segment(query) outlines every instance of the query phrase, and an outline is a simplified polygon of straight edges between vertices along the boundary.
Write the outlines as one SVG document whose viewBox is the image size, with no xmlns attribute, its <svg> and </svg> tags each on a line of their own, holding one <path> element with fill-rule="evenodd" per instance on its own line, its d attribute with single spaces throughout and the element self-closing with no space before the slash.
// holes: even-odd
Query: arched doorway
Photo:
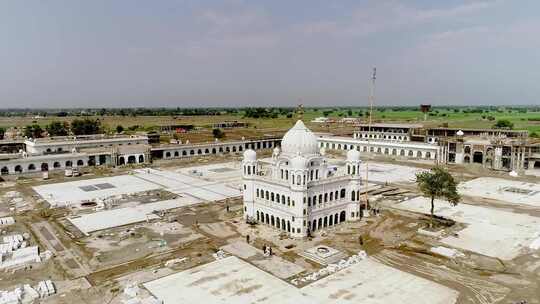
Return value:
<svg viewBox="0 0 540 304">
<path fill-rule="evenodd" d="M 145 156 L 141 155 L 139 157 L 139 163 L 144 163 L 144 157 Z"/>
<path fill-rule="evenodd" d="M 483 153 L 480 151 L 475 151 L 473 154 L 473 163 L 477 163 L 482 164 L 483 162 Z"/>
<path fill-rule="evenodd" d="M 36 168 L 34 164 L 29 164 L 28 166 L 28 170 L 31 171 L 35 170 Z"/>
<path fill-rule="evenodd" d="M 128 156 L 128 164 L 135 164 L 136 162 L 136 157 L 132 155 L 133 156 Z"/>
<path fill-rule="evenodd" d="M 124 165 L 125 163 L 125 159 L 122 155 L 122 157 L 119 157 L 118 164 L 119 165 Z"/>
<path fill-rule="evenodd" d="M 9 174 L 9 170 L 8 167 L 4 166 L 0 171 L 1 176 L 2 175 L 6 175 Z"/>
<path fill-rule="evenodd" d="M 41 171 L 48 171 L 49 169 L 48 163 L 42 163 L 41 166 Z"/>
<path fill-rule="evenodd" d="M 82 160 L 78 160 L 77 162 L 77 166 L 84 166 L 84 161 Z"/>
<path fill-rule="evenodd" d="M 538 160 L 536 161 L 535 162 L 533 168 L 536 169 L 540 169 L 540 161 Z"/>
<path fill-rule="evenodd" d="M 339 223 L 340 221 L 340 223 L 345 221 L 346 219 L 346 213 L 345 211 L 341 211 L 340 216 Z"/>
<path fill-rule="evenodd" d="M 166 158 L 170 158 L 171 157 L 171 153 L 170 152 L 166 152 L 165 154 Z"/>
</svg>

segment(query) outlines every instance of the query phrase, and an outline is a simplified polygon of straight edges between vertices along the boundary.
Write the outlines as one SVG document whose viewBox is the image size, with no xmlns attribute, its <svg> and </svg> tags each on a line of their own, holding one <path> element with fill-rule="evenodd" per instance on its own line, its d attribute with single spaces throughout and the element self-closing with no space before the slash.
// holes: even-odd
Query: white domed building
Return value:
<svg viewBox="0 0 540 304">
<path fill-rule="evenodd" d="M 338 174 L 335 168 L 328 165 L 324 152 L 319 147 L 316 136 L 299 120 L 284 136 L 281 143 L 281 149 L 277 148 L 273 151 L 271 169 L 261 173 L 255 151 L 246 149 L 242 163 L 244 188 L 243 194 L 244 204 L 244 218 L 275 227 L 288 233 L 293 237 L 301 238 L 307 236 L 308 232 L 312 232 L 334 226 L 346 221 L 354 221 L 360 219 L 360 209 L 359 192 L 361 187 L 360 168 L 360 153 L 354 149 L 348 152 L 345 173 Z"/>
</svg>

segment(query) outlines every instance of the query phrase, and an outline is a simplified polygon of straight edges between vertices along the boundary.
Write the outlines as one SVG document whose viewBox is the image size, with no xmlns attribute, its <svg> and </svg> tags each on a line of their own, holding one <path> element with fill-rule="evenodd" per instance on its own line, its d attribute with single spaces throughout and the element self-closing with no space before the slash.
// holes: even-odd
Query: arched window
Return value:
<svg viewBox="0 0 540 304">
<path fill-rule="evenodd" d="M 31 171 L 36 169 L 35 165 L 33 164 L 29 164 L 28 166 L 28 170 Z"/>
<path fill-rule="evenodd" d="M 77 166 L 84 166 L 84 161 L 82 160 L 78 160 L 77 162 Z"/>
<path fill-rule="evenodd" d="M 177 151 L 174 152 L 174 157 L 179 157 L 179 152 Z"/>
<path fill-rule="evenodd" d="M 355 191 L 351 191 L 351 200 L 354 201 L 356 200 L 356 196 L 355 193 L 356 195 Z"/>
<path fill-rule="evenodd" d="M 345 198 L 346 194 L 346 190 L 345 189 L 341 189 L 340 196 L 340 198 Z"/>
</svg>

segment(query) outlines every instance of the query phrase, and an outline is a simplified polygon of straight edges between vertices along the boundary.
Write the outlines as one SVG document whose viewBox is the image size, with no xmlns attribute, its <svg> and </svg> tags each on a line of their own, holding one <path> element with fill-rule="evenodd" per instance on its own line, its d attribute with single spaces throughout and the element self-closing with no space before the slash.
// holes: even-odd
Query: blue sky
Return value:
<svg viewBox="0 0 540 304">
<path fill-rule="evenodd" d="M 384 0 L 362 1 L 277 0 L 259 1 L 226 0 L 220 1 L 162 0 L 158 1 L 116 0 L 0 1 L 0 107 L 207 106 L 240 106 L 295 105 L 300 98 L 305 105 L 367 105 L 371 67 L 377 66 L 376 105 L 416 105 L 420 103 L 447 105 L 540 104 L 540 1 L 515 0 L 443 1 L 388 1 Z"/>
</svg>

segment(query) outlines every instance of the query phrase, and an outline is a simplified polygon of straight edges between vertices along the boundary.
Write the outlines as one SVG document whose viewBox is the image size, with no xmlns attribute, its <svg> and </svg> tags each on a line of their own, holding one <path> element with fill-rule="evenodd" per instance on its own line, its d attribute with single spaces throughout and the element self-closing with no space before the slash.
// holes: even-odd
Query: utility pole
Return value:
<svg viewBox="0 0 540 304">
<path fill-rule="evenodd" d="M 375 87 L 376 73 L 376 69 L 374 66 L 373 71 L 371 78 L 370 88 L 369 103 L 370 110 L 369 111 L 368 129 L 367 144 L 369 150 L 371 147 L 369 143 L 370 139 L 372 121 L 373 109 L 374 95 Z M 369 200 L 369 196 L 368 192 L 369 188 L 368 186 L 369 176 L 369 161 L 366 157 L 366 177 L 365 181 L 366 189 L 365 194 L 366 208 L 368 211 L 370 207 Z"/>
</svg>

